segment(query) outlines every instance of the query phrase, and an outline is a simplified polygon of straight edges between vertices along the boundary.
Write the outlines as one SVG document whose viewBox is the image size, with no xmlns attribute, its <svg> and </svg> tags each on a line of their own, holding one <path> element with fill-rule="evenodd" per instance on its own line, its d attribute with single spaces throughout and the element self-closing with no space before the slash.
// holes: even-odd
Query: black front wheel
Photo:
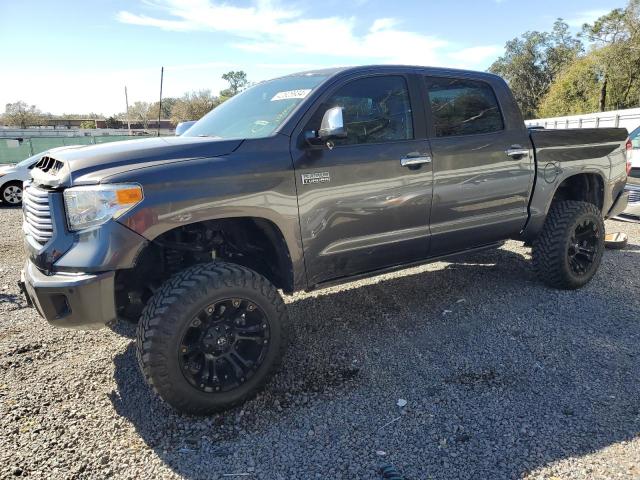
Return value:
<svg viewBox="0 0 640 480">
<path fill-rule="evenodd" d="M 553 204 L 550 209 L 542 231 L 534 243 L 532 253 L 534 266 L 542 280 L 552 287 L 564 289 L 574 289 L 582 287 L 593 278 L 601 262 L 605 246 L 605 228 L 603 219 L 599 210 L 592 204 L 580 201 L 562 201 Z"/>
<path fill-rule="evenodd" d="M 146 380 L 162 399 L 182 413 L 205 414 L 225 409 L 243 402 L 259 390 L 280 363 L 285 341 L 286 309 L 278 292 L 270 282 L 252 270 L 232 264 L 218 262 L 193 266 L 175 275 L 151 298 L 142 315 L 137 334 L 137 351 L 139 363 Z"/>
</svg>

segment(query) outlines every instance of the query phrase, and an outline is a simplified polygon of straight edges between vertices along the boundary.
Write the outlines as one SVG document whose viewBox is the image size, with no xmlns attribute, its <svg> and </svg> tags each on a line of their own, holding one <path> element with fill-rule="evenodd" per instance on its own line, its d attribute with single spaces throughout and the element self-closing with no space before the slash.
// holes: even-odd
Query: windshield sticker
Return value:
<svg viewBox="0 0 640 480">
<path fill-rule="evenodd" d="M 279 92 L 271 98 L 271 101 L 285 100 L 290 99 L 301 99 L 306 97 L 311 91 L 311 89 L 300 89 L 296 90 L 285 91 Z"/>
</svg>

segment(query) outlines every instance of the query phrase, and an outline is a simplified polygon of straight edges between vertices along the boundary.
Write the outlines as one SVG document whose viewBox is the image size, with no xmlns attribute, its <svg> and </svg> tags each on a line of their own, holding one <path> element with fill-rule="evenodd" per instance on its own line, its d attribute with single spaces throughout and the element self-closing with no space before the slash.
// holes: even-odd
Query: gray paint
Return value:
<svg viewBox="0 0 640 480">
<path fill-rule="evenodd" d="M 602 179 L 604 188 L 604 199 L 602 211 L 607 214 L 622 191 L 626 182 L 626 158 L 624 152 L 624 144 L 627 137 L 626 129 L 601 128 L 597 129 L 554 130 L 531 130 L 531 138 L 534 146 L 537 166 L 535 187 L 530 203 L 530 217 L 522 236 L 528 240 L 535 238 L 542 227 L 554 195 L 558 187 L 571 176 L 584 173 L 596 174 Z"/>
<path fill-rule="evenodd" d="M 60 189 L 70 185 L 136 181 L 144 187 L 144 201 L 121 218 L 89 233 L 72 234 L 66 230 L 60 193 L 52 192 L 56 230 L 53 240 L 43 247 L 27 240 L 31 259 L 42 270 L 95 271 L 131 268 L 144 244 L 174 228 L 199 221 L 236 217 L 263 218 L 277 227 L 287 244 L 294 274 L 294 289 L 312 288 L 324 282 L 348 280 L 351 276 L 397 267 L 515 237 L 534 238 L 541 228 L 553 194 L 562 181 L 572 175 L 587 172 L 603 176 L 606 213 L 625 183 L 623 146 L 626 130 L 533 131 L 534 150 L 516 104 L 504 81 L 492 74 L 442 69 L 393 66 L 378 66 L 324 71 L 331 75 L 305 99 L 271 137 L 253 140 L 180 137 L 155 138 L 86 147 L 55 155 L 66 164 L 62 175 L 52 178 L 36 173 L 35 181 Z M 305 124 L 324 99 L 341 85 L 356 78 L 384 74 L 404 75 L 408 82 L 412 104 L 415 138 L 410 141 L 319 149 L 309 149 L 302 139 Z M 434 139 L 423 81 L 425 75 L 469 78 L 486 81 L 494 88 L 505 120 L 504 132 Z M 433 163 L 410 168 L 401 166 L 400 158 L 412 153 L 433 157 Z M 519 159 L 509 158 L 504 151 L 515 144 L 530 149 L 530 154 Z M 328 174 L 330 182 L 302 183 L 302 175 Z"/>
</svg>

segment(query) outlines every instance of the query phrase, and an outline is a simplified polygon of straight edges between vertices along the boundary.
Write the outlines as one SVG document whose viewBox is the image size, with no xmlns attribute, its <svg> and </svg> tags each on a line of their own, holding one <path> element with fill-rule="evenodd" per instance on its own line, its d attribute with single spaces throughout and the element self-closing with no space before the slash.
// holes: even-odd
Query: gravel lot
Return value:
<svg viewBox="0 0 640 480">
<path fill-rule="evenodd" d="M 501 249 L 453 263 L 444 262 L 317 292 L 286 297 L 294 330 L 284 368 L 257 398 L 234 410 L 208 418 L 178 416 L 150 394 L 136 368 L 132 325 L 91 332 L 55 330 L 24 305 L 16 286 L 23 257 L 19 210 L 0 208 L 0 478 L 23 475 L 32 478 L 121 478 L 376 479 L 381 464 L 392 464 L 409 479 L 477 479 L 514 478 L 581 479 L 640 478 L 640 225 L 608 221 L 610 231 L 625 231 L 631 240 L 626 250 L 606 252 L 601 270 L 589 286 L 578 292 L 552 291 L 536 281 L 529 260 L 529 250 L 512 241 Z M 396 406 L 399 398 L 408 401 L 404 408 Z"/>
</svg>

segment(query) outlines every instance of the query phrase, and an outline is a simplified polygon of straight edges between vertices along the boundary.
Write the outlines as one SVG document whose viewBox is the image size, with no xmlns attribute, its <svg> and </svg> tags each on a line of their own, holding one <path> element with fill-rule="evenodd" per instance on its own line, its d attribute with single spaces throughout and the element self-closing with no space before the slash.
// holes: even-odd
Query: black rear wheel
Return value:
<svg viewBox="0 0 640 480">
<path fill-rule="evenodd" d="M 579 201 L 563 201 L 552 204 L 542 231 L 534 243 L 532 252 L 534 265 L 539 275 L 545 283 L 556 288 L 569 289 L 581 288 L 593 278 L 600 264 L 604 250 L 605 227 L 604 222 L 599 210 L 592 204 Z"/>
<path fill-rule="evenodd" d="M 228 263 L 218 262 L 193 266 L 175 275 L 151 298 L 143 313 L 138 327 L 137 350 L 139 363 L 146 380 L 163 400 L 183 413 L 206 414 L 228 408 L 244 401 L 257 392 L 280 362 L 285 342 L 284 335 L 287 318 L 286 309 L 279 294 L 270 282 L 252 270 Z"/>
</svg>

